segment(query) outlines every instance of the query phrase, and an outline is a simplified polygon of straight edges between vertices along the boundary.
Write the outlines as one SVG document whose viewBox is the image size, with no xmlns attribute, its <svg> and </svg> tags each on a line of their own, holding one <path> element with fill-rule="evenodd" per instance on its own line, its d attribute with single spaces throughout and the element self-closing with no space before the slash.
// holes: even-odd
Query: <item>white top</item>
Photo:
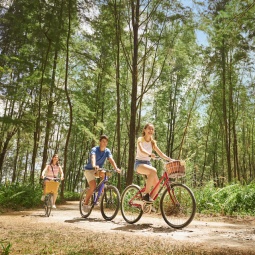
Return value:
<svg viewBox="0 0 255 255">
<path fill-rule="evenodd" d="M 140 141 L 142 146 L 150 155 L 152 152 L 152 143 L 151 141 L 147 142 L 145 141 L 144 137 L 139 137 L 137 140 L 137 150 L 136 159 L 139 160 L 150 161 L 151 157 L 148 157 L 150 156 L 142 152 L 141 151 L 138 145 L 138 144 Z"/>
<path fill-rule="evenodd" d="M 61 174 L 62 170 L 61 172 L 62 169 L 60 169 L 60 166 L 56 165 L 46 165 L 45 169 L 43 170 L 42 175 L 50 179 L 57 178 L 58 178 L 58 174 Z"/>
</svg>

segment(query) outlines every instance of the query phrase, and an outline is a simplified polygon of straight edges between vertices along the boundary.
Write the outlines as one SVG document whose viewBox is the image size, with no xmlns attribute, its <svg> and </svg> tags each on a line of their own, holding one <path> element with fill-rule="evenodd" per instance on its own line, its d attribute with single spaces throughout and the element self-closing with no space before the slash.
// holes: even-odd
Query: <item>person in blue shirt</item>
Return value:
<svg viewBox="0 0 255 255">
<path fill-rule="evenodd" d="M 88 203 L 96 187 L 96 174 L 99 168 L 102 168 L 106 160 L 107 159 L 108 159 L 110 163 L 117 172 L 120 173 L 121 171 L 117 166 L 112 156 L 111 152 L 109 148 L 107 148 L 108 141 L 108 137 L 105 135 L 101 135 L 100 139 L 99 140 L 99 146 L 96 146 L 91 149 L 90 156 L 87 165 L 85 166 L 85 170 L 84 174 L 87 180 L 89 185 L 89 189 L 86 195 L 86 196 L 83 208 L 85 212 L 90 210 L 90 205 L 88 205 Z"/>
</svg>

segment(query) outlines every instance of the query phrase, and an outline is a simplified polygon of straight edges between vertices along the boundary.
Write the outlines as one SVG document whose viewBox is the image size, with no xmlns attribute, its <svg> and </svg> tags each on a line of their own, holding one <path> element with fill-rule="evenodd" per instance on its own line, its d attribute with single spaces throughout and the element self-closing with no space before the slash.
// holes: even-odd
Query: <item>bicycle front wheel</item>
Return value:
<svg viewBox="0 0 255 255">
<path fill-rule="evenodd" d="M 115 186 L 110 185 L 106 185 L 104 189 L 104 192 L 102 196 L 101 203 L 101 213 L 104 219 L 109 221 L 115 218 L 119 210 L 120 204 L 120 194 L 118 190 Z"/>
<path fill-rule="evenodd" d="M 192 191 L 186 186 L 182 184 L 172 184 L 170 190 L 166 189 L 163 193 L 160 202 L 160 207 L 162 215 L 166 223 L 170 226 L 177 229 L 185 227 L 192 221 L 195 215 L 196 209 L 196 203 L 195 198 Z"/>
<path fill-rule="evenodd" d="M 51 212 L 52 207 L 53 195 L 51 194 L 49 194 L 45 196 L 44 206 L 45 210 L 45 216 L 49 217 Z"/>
<path fill-rule="evenodd" d="M 79 207 L 80 213 L 83 218 L 87 218 L 91 213 L 93 208 L 93 198 L 94 194 L 92 195 L 90 200 L 88 204 L 89 205 L 89 209 L 85 208 L 85 205 L 84 204 L 87 193 L 87 192 L 89 188 L 85 188 L 81 194 L 80 198 Z"/>
<path fill-rule="evenodd" d="M 124 190 L 121 197 L 121 212 L 123 217 L 125 221 L 132 224 L 138 221 L 141 217 L 143 213 L 142 206 L 143 203 L 142 198 L 142 194 L 140 190 L 140 187 L 134 184 L 130 184 L 132 185 L 127 186 Z"/>
</svg>

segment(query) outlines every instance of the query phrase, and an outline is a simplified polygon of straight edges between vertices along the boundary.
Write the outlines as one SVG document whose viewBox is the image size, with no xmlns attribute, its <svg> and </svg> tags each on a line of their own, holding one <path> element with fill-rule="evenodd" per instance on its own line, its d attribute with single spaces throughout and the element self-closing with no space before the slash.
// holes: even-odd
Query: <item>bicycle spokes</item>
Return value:
<svg viewBox="0 0 255 255">
<path fill-rule="evenodd" d="M 166 189 L 163 194 L 161 198 L 160 205 L 161 212 L 164 219 L 169 226 L 176 228 L 181 228 L 187 226 L 191 222 L 194 217 L 196 207 L 194 195 L 188 187 L 182 184 L 173 184 L 171 189 Z"/>
<path fill-rule="evenodd" d="M 138 186 L 134 185 L 130 185 L 123 191 L 121 199 L 121 212 L 124 219 L 129 223 L 134 223 L 138 221 L 141 217 L 143 213 L 143 211 L 142 206 L 144 202 L 142 200 L 142 195 Z"/>
<path fill-rule="evenodd" d="M 105 220 L 112 220 L 117 214 L 119 209 L 120 203 L 120 195 L 118 190 L 115 186 L 109 185 L 105 188 L 103 195 L 101 199 L 101 213 Z"/>
</svg>

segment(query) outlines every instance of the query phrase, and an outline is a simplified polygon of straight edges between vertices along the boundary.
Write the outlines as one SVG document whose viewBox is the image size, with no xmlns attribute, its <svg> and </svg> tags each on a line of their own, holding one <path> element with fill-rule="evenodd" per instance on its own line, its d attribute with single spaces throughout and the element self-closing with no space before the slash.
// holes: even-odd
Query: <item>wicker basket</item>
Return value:
<svg viewBox="0 0 255 255">
<path fill-rule="evenodd" d="M 55 181 L 46 181 L 45 184 L 45 190 L 46 194 L 48 193 L 52 193 L 57 194 L 58 192 L 58 190 L 60 183 Z"/>
<path fill-rule="evenodd" d="M 172 178 L 176 178 L 185 176 L 185 161 L 174 161 L 172 162 L 166 163 L 165 168 L 166 166 L 166 172 L 167 172 L 169 177 Z"/>
</svg>

